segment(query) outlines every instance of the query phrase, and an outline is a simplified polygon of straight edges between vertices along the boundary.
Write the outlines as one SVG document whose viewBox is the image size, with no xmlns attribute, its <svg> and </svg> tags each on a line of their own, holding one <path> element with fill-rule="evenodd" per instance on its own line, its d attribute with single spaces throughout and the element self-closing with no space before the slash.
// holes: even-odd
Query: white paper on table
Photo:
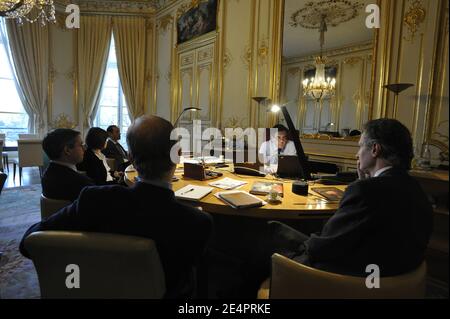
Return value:
<svg viewBox="0 0 450 319">
<path fill-rule="evenodd" d="M 233 179 L 227 177 L 220 180 L 209 183 L 209 185 L 215 187 L 226 190 L 229 190 L 238 188 L 246 184 L 247 184 L 247 182 Z"/>
</svg>

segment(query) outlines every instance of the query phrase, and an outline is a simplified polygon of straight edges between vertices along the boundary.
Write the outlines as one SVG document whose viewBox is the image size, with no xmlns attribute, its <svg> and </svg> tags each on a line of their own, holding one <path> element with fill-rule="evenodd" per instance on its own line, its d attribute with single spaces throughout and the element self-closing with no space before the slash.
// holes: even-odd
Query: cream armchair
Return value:
<svg viewBox="0 0 450 319">
<path fill-rule="evenodd" d="M 18 143 L 18 158 L 11 161 L 13 164 L 13 179 L 15 180 L 16 171 L 16 167 L 19 166 L 19 182 L 21 186 L 22 170 L 23 167 L 39 167 L 41 177 L 42 176 L 43 156 L 42 141 L 37 139 L 26 139 L 20 140 L 19 138 Z"/>
<path fill-rule="evenodd" d="M 71 204 L 71 201 L 50 199 L 41 194 L 40 200 L 41 218 L 42 220 L 45 219 L 49 217 L 64 207 L 65 207 Z"/>
<path fill-rule="evenodd" d="M 165 277 L 155 243 L 150 239 L 120 235 L 82 232 L 63 232 L 49 231 L 32 233 L 25 240 L 25 248 L 29 253 L 37 271 L 41 293 L 41 298 L 112 298 L 155 299 L 162 298 L 165 293 Z M 79 282 L 79 288 L 70 288 L 77 284 Z"/>
<path fill-rule="evenodd" d="M 425 297 L 426 271 L 426 266 L 425 262 L 415 270 L 407 274 L 393 277 L 382 277 L 380 280 L 380 289 L 368 289 L 365 282 L 367 278 L 339 275 L 312 268 L 304 265 L 278 254 L 272 255 L 272 274 L 270 279 L 264 282 L 258 293 L 258 298 L 263 299 L 309 299 L 417 299 Z"/>
</svg>

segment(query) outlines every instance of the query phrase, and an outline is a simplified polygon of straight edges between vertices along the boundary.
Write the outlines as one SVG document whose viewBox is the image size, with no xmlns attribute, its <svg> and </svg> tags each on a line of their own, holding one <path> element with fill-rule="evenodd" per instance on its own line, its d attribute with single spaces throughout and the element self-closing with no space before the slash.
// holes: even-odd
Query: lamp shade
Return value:
<svg viewBox="0 0 450 319">
<path fill-rule="evenodd" d="M 397 83 L 393 84 L 389 84 L 382 87 L 385 88 L 394 93 L 398 95 L 398 94 L 411 87 L 415 85 L 414 84 L 406 83 Z"/>
</svg>

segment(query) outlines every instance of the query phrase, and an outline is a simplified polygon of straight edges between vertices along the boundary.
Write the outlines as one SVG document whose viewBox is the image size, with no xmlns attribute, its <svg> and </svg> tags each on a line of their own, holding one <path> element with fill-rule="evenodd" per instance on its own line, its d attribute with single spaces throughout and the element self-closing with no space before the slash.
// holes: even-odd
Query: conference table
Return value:
<svg viewBox="0 0 450 319">
<path fill-rule="evenodd" d="M 214 231 L 209 246 L 207 257 L 203 260 L 199 277 L 199 289 L 205 295 L 208 288 L 207 279 L 208 273 L 207 269 L 217 267 L 237 276 L 233 271 L 240 268 L 242 264 L 251 265 L 260 260 L 262 254 L 270 244 L 271 238 L 268 232 L 268 221 L 275 220 L 286 224 L 306 234 L 320 232 L 324 224 L 337 210 L 339 202 L 329 202 L 311 189 L 317 187 L 330 187 L 310 182 L 308 196 L 300 196 L 292 193 L 292 180 L 281 180 L 269 175 L 262 177 L 239 175 L 233 174 L 233 164 L 229 164 L 229 168 L 208 168 L 216 172 L 220 172 L 224 175 L 214 180 L 203 181 L 188 179 L 183 177 L 184 170 L 182 165 L 178 165 L 175 174 L 178 180 L 173 182 L 172 187 L 174 192 L 188 185 L 206 186 L 210 183 L 227 177 L 248 183 L 237 189 L 249 192 L 254 182 L 261 181 L 282 182 L 284 195 L 281 202 L 277 204 L 267 204 L 261 207 L 248 209 L 234 209 L 215 196 L 216 192 L 226 191 L 215 187 L 209 195 L 196 202 L 184 202 L 197 207 L 201 207 L 203 211 L 207 212 L 212 216 L 214 224 Z M 126 169 L 124 179 L 128 186 L 132 186 L 135 182 L 138 175 L 134 167 L 130 166 Z M 345 186 L 333 186 L 345 191 Z M 256 196 L 265 201 L 267 196 Z"/>
<path fill-rule="evenodd" d="M 316 183 L 313 181 L 309 182 L 309 192 L 308 196 L 300 196 L 292 192 L 292 180 L 279 179 L 273 176 L 260 177 L 240 175 L 233 173 L 233 164 L 229 164 L 229 167 L 220 169 L 210 167 L 209 169 L 223 174 L 223 176 L 212 180 L 202 181 L 185 178 L 183 176 L 183 165 L 178 165 L 175 174 L 179 181 L 173 181 L 172 185 L 174 192 L 188 185 L 209 186 L 208 184 L 226 177 L 236 180 L 242 181 L 248 183 L 237 189 L 239 190 L 249 192 L 252 187 L 253 183 L 257 181 L 282 182 L 284 195 L 281 202 L 273 204 L 269 203 L 261 207 L 246 209 L 234 209 L 215 196 L 216 193 L 226 191 L 222 189 L 216 188 L 208 195 L 198 202 L 186 202 L 199 207 L 211 214 L 271 220 L 269 219 L 284 220 L 321 219 L 328 219 L 337 209 L 340 202 L 334 201 L 329 201 L 313 190 L 314 188 L 331 187 Z M 125 182 L 130 186 L 134 184 L 137 176 L 136 170 L 131 165 L 125 172 Z M 332 186 L 345 191 L 346 186 Z M 267 196 L 256 196 L 265 201 Z"/>
</svg>

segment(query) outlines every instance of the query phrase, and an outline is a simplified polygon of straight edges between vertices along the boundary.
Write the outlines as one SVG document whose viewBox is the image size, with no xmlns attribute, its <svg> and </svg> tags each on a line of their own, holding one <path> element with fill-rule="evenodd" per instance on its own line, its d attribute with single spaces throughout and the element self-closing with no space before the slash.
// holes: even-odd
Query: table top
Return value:
<svg viewBox="0 0 450 319">
<path fill-rule="evenodd" d="M 248 183 L 237 189 L 249 192 L 255 181 L 262 181 L 283 182 L 284 196 L 281 203 L 275 204 L 268 204 L 262 207 L 247 209 L 234 209 L 213 195 L 224 190 L 216 188 L 208 195 L 198 202 L 190 202 L 208 212 L 214 214 L 218 214 L 268 219 L 315 219 L 328 218 L 337 210 L 339 203 L 328 201 L 318 194 L 311 190 L 311 188 L 318 187 L 331 187 L 312 182 L 310 183 L 308 196 L 302 196 L 292 193 L 292 181 L 288 180 L 281 180 L 269 175 L 266 177 L 257 177 L 232 174 L 232 164 L 229 168 L 217 169 L 213 170 L 224 174 L 221 178 L 206 181 L 202 181 L 187 179 L 182 176 L 183 172 L 182 166 L 178 166 L 175 175 L 180 179 L 173 183 L 173 190 L 176 191 L 190 184 L 201 186 L 209 186 L 208 184 L 226 177 L 246 182 Z M 125 171 L 125 182 L 131 186 L 137 176 L 137 171 Z M 332 186 L 343 190 L 347 187 L 343 186 Z M 259 198 L 265 200 L 267 196 L 256 196 Z"/>
</svg>

